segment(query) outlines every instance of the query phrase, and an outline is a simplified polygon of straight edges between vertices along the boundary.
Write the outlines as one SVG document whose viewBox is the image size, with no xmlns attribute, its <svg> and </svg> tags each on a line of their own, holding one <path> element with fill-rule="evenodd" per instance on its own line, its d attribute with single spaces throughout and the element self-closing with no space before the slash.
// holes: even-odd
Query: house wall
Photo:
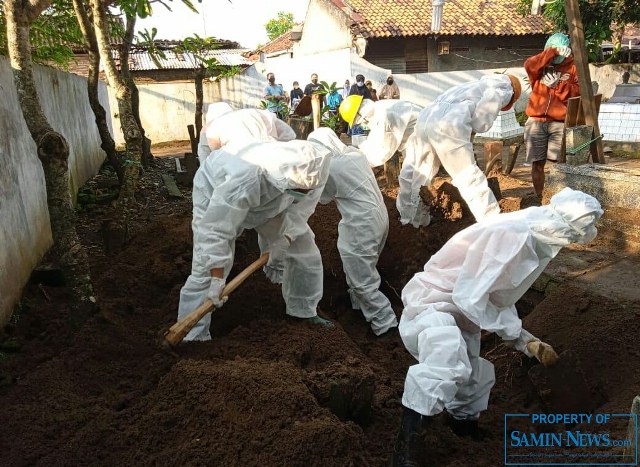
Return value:
<svg viewBox="0 0 640 467">
<path fill-rule="evenodd" d="M 29 133 L 20 109 L 10 64 L 6 57 L 0 57 L 0 87 L 2 94 L 0 101 L 0 327 L 8 322 L 15 304 L 19 300 L 21 291 L 31 272 L 51 244 L 51 234 L 47 207 L 44 175 L 36 153 L 36 146 Z M 66 138 L 70 152 L 69 164 L 71 177 L 70 190 L 75 195 L 77 188 L 96 173 L 105 157 L 100 147 L 100 139 L 87 96 L 87 79 L 46 67 L 34 66 L 34 73 L 41 104 L 50 124 Z M 99 83 L 99 97 L 108 112 L 107 92 L 104 83 Z"/>
<path fill-rule="evenodd" d="M 352 41 L 350 29 L 351 20 L 329 0 L 310 0 L 304 23 L 303 33 L 300 41 L 294 44 L 293 51 L 295 56 L 313 55 L 321 52 L 332 51 L 351 47 Z"/>
<path fill-rule="evenodd" d="M 384 68 L 389 68 L 395 73 L 413 73 L 475 69 L 487 69 L 499 66 L 510 67 L 521 66 L 525 59 L 539 52 L 543 48 L 545 41 L 545 35 L 531 35 L 529 36 L 506 36 L 498 37 L 476 36 L 441 36 L 436 39 L 424 37 L 418 38 L 386 38 L 372 39 L 368 41 L 364 58 L 372 63 Z M 449 42 L 449 54 L 438 55 L 439 44 Z"/>
<path fill-rule="evenodd" d="M 440 36 L 437 40 L 429 37 L 429 72 L 480 69 L 492 69 L 498 67 L 521 67 L 527 58 L 538 53 L 543 50 L 547 35 L 529 35 L 527 36 L 475 36 L 470 37 L 464 36 Z M 439 43 L 449 41 L 449 54 L 438 55 Z"/>
</svg>

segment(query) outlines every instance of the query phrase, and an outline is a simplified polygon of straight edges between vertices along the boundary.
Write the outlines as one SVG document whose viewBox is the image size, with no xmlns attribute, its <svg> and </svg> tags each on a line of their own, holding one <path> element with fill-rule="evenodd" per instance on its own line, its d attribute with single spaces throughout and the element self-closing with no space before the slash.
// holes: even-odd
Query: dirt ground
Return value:
<svg viewBox="0 0 640 467">
<path fill-rule="evenodd" d="M 376 339 L 359 312 L 351 310 L 336 244 L 339 215 L 334 205 L 320 206 L 311 221 L 325 266 L 322 312 L 338 324 L 334 330 L 321 329 L 286 319 L 280 289 L 257 272 L 212 316 L 212 342 L 185 344 L 170 354 L 158 345 L 162 334 L 175 322 L 179 291 L 191 268 L 191 199 L 168 199 L 159 175 L 175 167 L 169 158 L 147 171 L 140 193 L 133 238 L 123 251 L 106 256 L 100 238 L 100 220 L 104 209 L 98 205 L 83 206 L 80 230 L 89 252 L 99 311 L 81 325 L 69 319 L 65 288 L 31 282 L 0 343 L 0 464 L 7 466 L 48 465 L 384 466 L 388 465 L 401 414 L 400 400 L 407 368 L 413 362 L 397 335 Z M 640 309 L 639 303 L 607 298 L 567 283 L 526 309 L 525 327 L 560 351 L 573 350 L 579 357 L 602 412 L 626 413 L 640 383 L 638 340 Z M 430 425 L 425 439 L 430 466 L 495 466 L 503 464 L 503 414 L 546 410 L 526 374 L 534 363 L 490 336 L 483 341 L 483 355 L 495 364 L 497 380 L 488 410 L 480 419 L 487 436 L 481 442 L 455 436 L 438 416 Z M 402 308 L 399 295 L 404 284 L 454 233 L 469 225 L 472 218 L 453 187 L 439 179 L 435 189 L 423 191 L 424 197 L 435 201 L 432 226 L 420 229 L 399 225 L 395 208 L 395 191 L 383 189 L 390 216 L 390 233 L 379 264 L 383 290 L 400 316 Z M 532 189 L 526 182 L 500 176 L 503 210 L 513 210 L 533 204 Z M 235 274 L 258 257 L 255 233 L 247 230 L 237 242 Z M 85 188 L 98 193 L 109 183 L 100 175 Z"/>
</svg>

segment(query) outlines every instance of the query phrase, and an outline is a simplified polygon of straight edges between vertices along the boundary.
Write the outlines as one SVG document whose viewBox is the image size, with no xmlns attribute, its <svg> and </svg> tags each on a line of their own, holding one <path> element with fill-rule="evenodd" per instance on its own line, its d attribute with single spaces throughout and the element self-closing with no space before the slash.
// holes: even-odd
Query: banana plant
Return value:
<svg viewBox="0 0 640 467">
<path fill-rule="evenodd" d="M 273 111 L 281 119 L 285 119 L 289 114 L 289 108 L 287 104 L 283 101 L 279 101 L 273 98 L 269 99 L 261 100 L 261 108 L 264 110 L 268 110 Z"/>
</svg>

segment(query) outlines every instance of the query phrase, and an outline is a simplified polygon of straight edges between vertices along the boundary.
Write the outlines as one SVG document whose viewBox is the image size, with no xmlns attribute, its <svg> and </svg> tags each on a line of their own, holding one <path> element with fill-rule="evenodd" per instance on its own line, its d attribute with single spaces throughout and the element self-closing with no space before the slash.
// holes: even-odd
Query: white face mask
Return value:
<svg viewBox="0 0 640 467">
<path fill-rule="evenodd" d="M 360 87 L 364 86 L 364 82 L 362 81 L 357 81 L 357 83 L 356 83 L 358 87 Z"/>
</svg>

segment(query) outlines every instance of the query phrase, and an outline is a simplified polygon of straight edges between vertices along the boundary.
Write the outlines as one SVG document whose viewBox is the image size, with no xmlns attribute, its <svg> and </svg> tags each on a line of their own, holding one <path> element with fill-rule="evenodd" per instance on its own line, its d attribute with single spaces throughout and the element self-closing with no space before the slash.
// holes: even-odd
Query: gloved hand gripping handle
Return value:
<svg viewBox="0 0 640 467">
<path fill-rule="evenodd" d="M 559 358 L 552 346 L 546 343 L 539 340 L 534 340 L 527 343 L 527 348 L 535 357 L 540 363 L 546 367 L 553 366 L 557 362 Z"/>
<path fill-rule="evenodd" d="M 180 343 L 191 329 L 208 313 L 212 311 L 215 307 L 211 300 L 206 299 L 203 304 L 190 313 L 184 318 L 172 326 L 165 335 L 165 341 L 172 347 Z M 269 253 L 264 253 L 259 259 L 255 261 L 240 273 L 226 285 L 221 294 L 221 297 L 227 297 L 247 279 L 252 273 L 261 268 L 266 264 L 269 258 Z"/>
</svg>

